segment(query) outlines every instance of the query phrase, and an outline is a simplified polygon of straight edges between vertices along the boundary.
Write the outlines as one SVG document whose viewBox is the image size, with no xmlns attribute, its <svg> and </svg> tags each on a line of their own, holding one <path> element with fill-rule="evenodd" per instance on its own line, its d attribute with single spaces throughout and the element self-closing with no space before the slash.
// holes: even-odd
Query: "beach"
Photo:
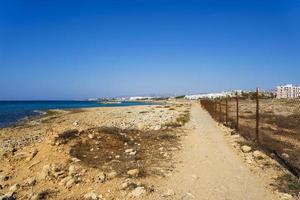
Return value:
<svg viewBox="0 0 300 200">
<path fill-rule="evenodd" d="M 297 186 L 297 180 L 285 169 L 272 158 L 254 147 L 245 146 L 245 139 L 233 133 L 231 129 L 215 122 L 198 102 L 184 101 L 168 102 L 162 105 L 153 105 L 118 107 L 84 108 L 72 110 L 52 110 L 47 115 L 27 120 L 15 126 L 0 129 L 1 158 L 0 175 L 0 198 L 21 199 L 90 199 L 95 200 L 116 199 L 141 199 L 145 200 L 162 199 L 182 199 L 186 200 L 199 199 L 231 200 L 250 199 L 268 200 L 293 199 L 297 194 L 295 189 L 290 190 L 290 185 Z"/>
<path fill-rule="evenodd" d="M 190 103 L 176 103 L 168 105 L 154 105 L 119 107 L 86 108 L 71 110 L 53 110 L 44 116 L 30 119 L 16 126 L 0 129 L 1 159 L 0 176 L 1 192 L 13 196 L 17 199 L 40 199 L 43 195 L 50 199 L 81 199 L 86 195 L 92 192 L 122 199 L 136 194 L 131 194 L 137 185 L 143 185 L 143 181 L 163 178 L 174 169 L 172 154 L 180 149 L 179 139 L 184 132 L 179 131 L 189 118 Z M 140 188 L 142 193 L 151 191 L 151 184 Z M 135 179 L 139 180 L 137 184 Z"/>
</svg>

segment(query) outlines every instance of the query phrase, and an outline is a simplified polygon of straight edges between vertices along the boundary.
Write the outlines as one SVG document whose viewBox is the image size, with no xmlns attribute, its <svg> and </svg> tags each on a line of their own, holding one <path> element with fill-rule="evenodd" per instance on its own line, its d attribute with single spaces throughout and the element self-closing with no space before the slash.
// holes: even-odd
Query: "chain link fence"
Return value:
<svg viewBox="0 0 300 200">
<path fill-rule="evenodd" d="M 226 97 L 214 99 L 202 99 L 201 102 L 202 107 L 207 110 L 210 115 L 218 122 L 223 124 L 233 129 L 245 138 L 254 142 L 255 144 L 268 153 L 272 153 L 294 174 L 298 177 L 300 177 L 300 99 L 278 99 L 271 97 L 269 97 L 258 91 L 241 95 L 237 95 L 234 97 Z"/>
</svg>

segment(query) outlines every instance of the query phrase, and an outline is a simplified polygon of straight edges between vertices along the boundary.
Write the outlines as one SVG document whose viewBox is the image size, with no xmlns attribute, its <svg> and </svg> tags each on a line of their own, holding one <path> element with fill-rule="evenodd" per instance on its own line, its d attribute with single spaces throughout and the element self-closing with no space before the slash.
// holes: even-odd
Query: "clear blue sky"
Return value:
<svg viewBox="0 0 300 200">
<path fill-rule="evenodd" d="M 258 86 L 269 90 L 278 84 L 289 83 L 300 84 L 300 0 L 224 0 L 216 1 L 212 0 L 194 1 L 184 0 L 180 1 L 172 0 L 115 0 L 99 1 L 29 0 L 0 0 L 0 100 L 15 99 L 77 99 L 91 97 L 148 94 L 177 94 L 209 92 L 232 89 L 252 89 Z"/>
</svg>

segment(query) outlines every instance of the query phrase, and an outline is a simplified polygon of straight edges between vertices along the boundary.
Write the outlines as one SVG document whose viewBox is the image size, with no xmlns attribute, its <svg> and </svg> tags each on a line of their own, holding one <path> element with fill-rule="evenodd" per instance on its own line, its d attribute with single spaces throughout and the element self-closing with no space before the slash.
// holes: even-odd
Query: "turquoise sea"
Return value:
<svg viewBox="0 0 300 200">
<path fill-rule="evenodd" d="M 147 105 L 152 103 L 142 102 L 132 102 L 126 101 L 119 103 L 114 103 L 110 104 L 100 103 L 92 101 L 0 101 L 0 128 L 10 126 L 27 117 L 35 116 L 43 114 L 50 109 L 73 109 L 77 108 L 100 107 L 109 107 L 126 106 Z"/>
</svg>

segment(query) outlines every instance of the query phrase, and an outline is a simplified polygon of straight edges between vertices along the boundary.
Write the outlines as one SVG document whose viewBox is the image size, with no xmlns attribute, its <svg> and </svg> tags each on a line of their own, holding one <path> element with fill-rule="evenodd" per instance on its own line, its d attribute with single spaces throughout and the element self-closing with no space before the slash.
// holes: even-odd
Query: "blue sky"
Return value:
<svg viewBox="0 0 300 200">
<path fill-rule="evenodd" d="M 0 100 L 17 99 L 76 99 L 92 97 L 153 94 L 178 94 L 210 92 L 233 89 L 252 89 L 258 86 L 265 89 L 273 89 L 277 84 L 289 83 L 300 84 L 300 0 L 234 0 L 202 0 L 195 1 L 183 0 L 148 0 L 66 1 L 62 0 L 36 1 L 0 0 Z"/>
</svg>

